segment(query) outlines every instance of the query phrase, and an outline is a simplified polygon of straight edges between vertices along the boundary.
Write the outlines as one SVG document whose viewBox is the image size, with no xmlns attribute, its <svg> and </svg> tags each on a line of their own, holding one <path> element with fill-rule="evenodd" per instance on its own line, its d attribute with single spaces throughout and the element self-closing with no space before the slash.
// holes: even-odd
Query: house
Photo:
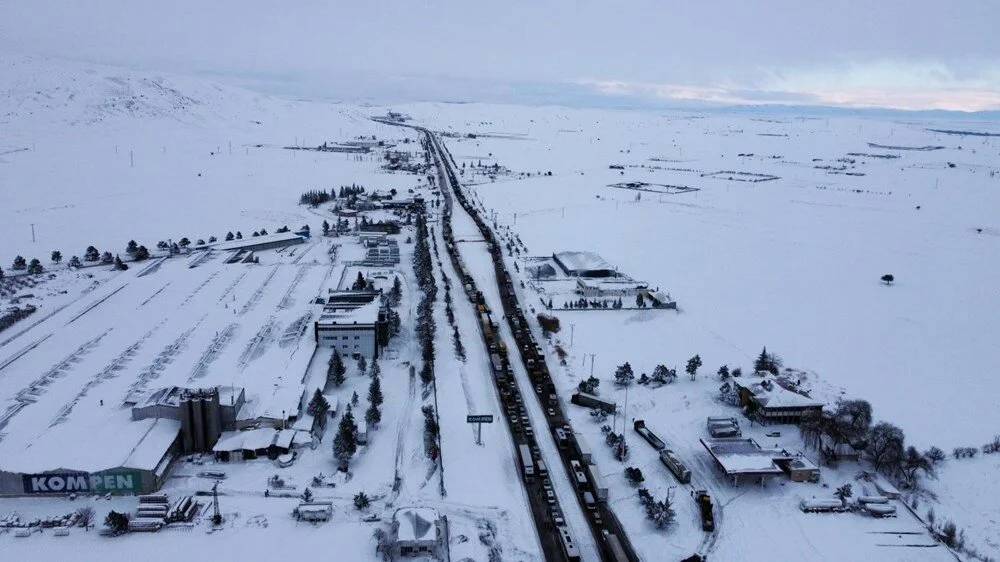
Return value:
<svg viewBox="0 0 1000 562">
<path fill-rule="evenodd" d="M 802 392 L 790 389 L 791 384 L 783 379 L 769 374 L 759 378 L 753 376 L 744 381 L 734 380 L 734 384 L 741 406 L 745 408 L 747 416 L 762 423 L 780 423 L 799 424 L 804 418 L 821 415 L 824 404 L 812 399 Z"/>
<path fill-rule="evenodd" d="M 428 507 L 404 507 L 396 510 L 393 516 L 392 525 L 392 552 L 395 557 L 431 557 L 441 560 L 447 559 L 447 519 L 439 515 L 436 509 Z"/>
</svg>

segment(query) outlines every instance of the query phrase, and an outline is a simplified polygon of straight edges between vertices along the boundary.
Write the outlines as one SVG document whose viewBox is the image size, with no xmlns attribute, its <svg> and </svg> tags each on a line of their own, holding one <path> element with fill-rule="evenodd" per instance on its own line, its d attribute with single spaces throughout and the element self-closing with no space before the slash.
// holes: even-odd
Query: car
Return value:
<svg viewBox="0 0 1000 562">
<path fill-rule="evenodd" d="M 548 408 L 547 411 L 547 415 L 550 417 L 555 417 L 556 415 L 556 413 L 554 409 L 552 408 Z"/>
<path fill-rule="evenodd" d="M 560 516 L 553 515 L 553 523 L 557 526 L 561 526 L 565 525 L 565 520 Z"/>
<path fill-rule="evenodd" d="M 546 490 L 546 500 L 550 505 L 554 505 L 556 502 L 555 494 L 552 490 L 548 490 L 547 492 Z"/>
</svg>

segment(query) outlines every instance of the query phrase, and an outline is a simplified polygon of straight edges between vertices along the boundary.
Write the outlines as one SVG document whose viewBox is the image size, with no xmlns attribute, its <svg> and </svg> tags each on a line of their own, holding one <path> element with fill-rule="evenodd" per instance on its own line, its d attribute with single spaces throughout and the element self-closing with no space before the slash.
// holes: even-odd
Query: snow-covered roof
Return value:
<svg viewBox="0 0 1000 562">
<path fill-rule="evenodd" d="M 752 439 L 746 438 L 720 438 L 718 439 L 700 439 L 703 445 L 729 475 L 742 474 L 781 474 L 782 471 L 773 460 L 777 457 L 787 457 L 787 454 L 782 451 L 774 449 L 764 449 Z"/>
<path fill-rule="evenodd" d="M 130 421 L 128 411 L 122 410 L 110 417 L 98 416 L 91 418 L 76 417 L 69 422 L 58 425 L 39 435 L 33 435 L 25 439 L 18 439 L 19 434 L 12 434 L 0 442 L 0 471 L 31 473 L 60 469 L 93 472 L 116 468 L 131 468 L 143 470 L 154 470 L 179 434 L 181 422 L 170 419 L 153 419 Z"/>
<path fill-rule="evenodd" d="M 377 298 L 369 303 L 350 309 L 337 308 L 333 306 L 328 306 L 318 320 L 319 325 L 362 324 L 373 324 L 377 321 L 381 305 Z"/>
<path fill-rule="evenodd" d="M 398 524 L 397 541 L 415 542 L 436 541 L 437 537 L 436 523 L 439 515 L 435 509 L 426 507 L 409 507 L 397 509 L 394 518 Z"/>
<path fill-rule="evenodd" d="M 278 233 L 256 236 L 247 236 L 241 239 L 235 239 L 231 241 L 225 241 L 217 243 L 213 246 L 215 249 L 223 251 L 228 250 L 233 250 L 255 245 L 274 242 L 286 242 L 295 243 L 304 241 L 304 237 L 292 232 L 286 232 L 284 233 Z"/>
<path fill-rule="evenodd" d="M 564 251 L 555 253 L 553 256 L 563 267 L 571 271 L 602 270 L 614 271 L 614 267 L 597 254 L 589 251 Z"/>
<path fill-rule="evenodd" d="M 821 407 L 825 404 L 798 393 L 787 389 L 780 384 L 775 377 L 769 375 L 758 381 L 743 386 L 750 391 L 761 405 L 771 408 L 800 408 Z"/>
</svg>

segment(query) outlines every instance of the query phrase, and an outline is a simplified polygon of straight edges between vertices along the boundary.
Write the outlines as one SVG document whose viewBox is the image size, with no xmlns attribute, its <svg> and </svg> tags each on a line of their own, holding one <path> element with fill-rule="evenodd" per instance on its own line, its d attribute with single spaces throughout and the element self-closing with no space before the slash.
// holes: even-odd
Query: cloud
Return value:
<svg viewBox="0 0 1000 562">
<path fill-rule="evenodd" d="M 906 110 L 945 110 L 969 112 L 999 110 L 1000 106 L 1000 69 L 985 61 L 979 64 L 968 63 L 957 69 L 939 62 L 881 61 L 846 63 L 833 66 L 762 70 L 757 77 L 748 79 L 746 84 L 710 85 L 693 85 L 605 80 L 581 80 L 580 84 L 606 96 L 701 102 L 729 105 L 761 104 L 772 105 L 824 105 L 853 108 L 875 107 Z"/>
</svg>

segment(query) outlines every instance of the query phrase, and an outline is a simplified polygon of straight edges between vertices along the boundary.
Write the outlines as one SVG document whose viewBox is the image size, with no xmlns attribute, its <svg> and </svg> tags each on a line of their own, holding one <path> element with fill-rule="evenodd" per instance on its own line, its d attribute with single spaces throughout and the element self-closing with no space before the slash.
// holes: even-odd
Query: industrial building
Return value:
<svg viewBox="0 0 1000 562">
<path fill-rule="evenodd" d="M 428 507 L 404 507 L 396 510 L 392 520 L 392 554 L 394 558 L 405 557 L 431 557 L 441 560 L 447 559 L 448 538 L 447 519 L 439 515 L 436 509 Z"/>
<path fill-rule="evenodd" d="M 733 381 L 741 406 L 746 409 L 747 415 L 763 423 L 778 423 L 799 424 L 804 418 L 821 415 L 824 404 L 790 388 L 788 383 L 777 377 L 766 375 L 760 378 L 750 378 L 747 382 Z"/>
<path fill-rule="evenodd" d="M 225 387 L 215 387 L 204 389 L 190 389 L 173 386 L 156 390 L 132 406 L 131 415 L 133 420 L 156 418 L 172 419 L 180 422 L 181 442 L 181 449 L 183 453 L 204 452 L 211 451 L 222 432 L 236 428 L 238 415 L 245 402 L 245 392 L 243 388 Z"/>
<path fill-rule="evenodd" d="M 117 494 L 132 495 L 152 492 L 160 488 L 165 480 L 170 467 L 180 451 L 180 422 L 168 419 L 153 419 L 129 422 L 127 412 L 121 412 L 111 427 L 86 424 L 64 424 L 57 426 L 25 448 L 18 445 L 20 451 L 17 455 L 5 450 L 0 460 L 0 496 L 88 494 Z M 107 438 L 100 437 L 111 430 Z"/>
<path fill-rule="evenodd" d="M 240 250 L 249 251 L 258 251 L 274 249 L 305 243 L 305 236 L 299 233 L 286 232 L 232 240 L 217 243 L 212 248 L 222 251 L 236 251 Z"/>
<path fill-rule="evenodd" d="M 379 300 L 380 291 L 331 291 L 328 300 L 320 317 L 314 324 L 316 342 L 319 346 L 336 348 L 340 354 L 355 357 L 364 355 L 367 359 L 377 358 L 379 350 L 386 343 L 388 336 L 388 325 L 385 311 Z"/>
<path fill-rule="evenodd" d="M 552 257 L 567 276 L 574 277 L 599 278 L 614 277 L 618 275 L 615 269 L 599 255 L 588 251 L 565 251 L 554 253 Z"/>
</svg>

